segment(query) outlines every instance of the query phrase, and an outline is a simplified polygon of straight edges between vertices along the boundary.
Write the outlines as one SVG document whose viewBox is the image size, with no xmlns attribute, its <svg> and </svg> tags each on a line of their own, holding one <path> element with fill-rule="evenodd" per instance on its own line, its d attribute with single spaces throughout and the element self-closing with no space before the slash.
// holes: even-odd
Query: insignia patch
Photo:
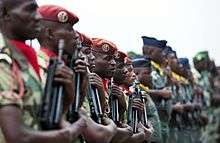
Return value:
<svg viewBox="0 0 220 143">
<path fill-rule="evenodd" d="M 105 52 L 108 52 L 110 48 L 109 44 L 103 44 L 102 46 L 102 50 Z"/>
<path fill-rule="evenodd" d="M 60 11 L 57 15 L 57 17 L 59 21 L 59 22 L 63 23 L 67 22 L 69 18 L 67 12 L 63 11 Z"/>
</svg>

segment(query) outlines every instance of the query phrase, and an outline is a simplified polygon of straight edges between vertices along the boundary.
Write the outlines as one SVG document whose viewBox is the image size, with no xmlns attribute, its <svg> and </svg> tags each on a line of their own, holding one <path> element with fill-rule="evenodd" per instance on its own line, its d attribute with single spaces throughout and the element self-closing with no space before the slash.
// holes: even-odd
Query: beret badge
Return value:
<svg viewBox="0 0 220 143">
<path fill-rule="evenodd" d="M 68 18 L 68 14 L 64 11 L 60 11 L 57 15 L 57 17 L 59 21 L 59 22 L 63 23 L 67 22 L 69 17 Z"/>
<path fill-rule="evenodd" d="M 110 48 L 111 47 L 107 44 L 103 44 L 102 46 L 102 50 L 105 52 L 108 52 Z"/>
</svg>

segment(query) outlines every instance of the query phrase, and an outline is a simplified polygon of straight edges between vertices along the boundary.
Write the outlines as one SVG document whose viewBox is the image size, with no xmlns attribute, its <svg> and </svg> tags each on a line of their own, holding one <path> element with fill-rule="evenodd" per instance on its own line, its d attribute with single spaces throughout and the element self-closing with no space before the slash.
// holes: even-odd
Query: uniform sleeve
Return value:
<svg viewBox="0 0 220 143">
<path fill-rule="evenodd" d="M 160 141 L 161 137 L 161 127 L 158 113 L 156 107 L 154 103 L 150 97 L 148 97 L 148 102 L 146 106 L 147 106 L 147 114 L 148 120 L 152 125 L 153 129 L 154 127 L 154 132 L 152 136 L 152 139 L 150 140 L 155 141 Z"/>
<path fill-rule="evenodd" d="M 18 80 L 17 82 L 16 77 L 17 75 L 12 72 L 10 65 L 4 62 L 0 62 L 0 107 L 8 105 L 15 105 L 19 107 L 22 107 L 22 100 L 20 96 L 19 95 L 19 91 Z"/>
</svg>

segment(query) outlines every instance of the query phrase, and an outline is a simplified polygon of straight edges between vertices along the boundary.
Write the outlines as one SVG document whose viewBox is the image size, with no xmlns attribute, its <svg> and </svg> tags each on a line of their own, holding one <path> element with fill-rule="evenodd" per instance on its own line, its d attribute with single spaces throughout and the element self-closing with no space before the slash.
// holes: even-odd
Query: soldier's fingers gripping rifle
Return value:
<svg viewBox="0 0 220 143">
<path fill-rule="evenodd" d="M 133 128 L 133 132 L 136 133 L 137 133 L 137 126 L 139 122 L 142 122 L 146 128 L 149 128 L 147 116 L 146 102 L 144 98 L 143 99 L 142 95 L 139 85 L 140 83 L 136 81 L 135 81 L 133 85 L 133 86 L 135 90 L 132 95 L 132 99 L 139 98 L 143 102 L 144 108 L 143 113 L 142 111 L 141 116 L 139 116 L 140 114 L 138 110 L 134 108 L 129 108 L 128 115 L 129 113 L 128 118 L 129 116 L 128 121 L 130 123 L 129 125 Z M 132 103 L 132 102 L 133 101 L 129 101 L 130 107 Z"/>
<path fill-rule="evenodd" d="M 42 105 L 40 115 L 40 120 L 41 126 L 43 130 L 47 130 L 59 128 L 59 123 L 61 119 L 63 107 L 63 85 L 54 81 L 55 72 L 58 66 L 64 63 L 62 60 L 62 56 L 64 47 L 64 40 L 62 39 L 59 40 L 58 48 L 59 50 L 58 55 L 58 59 L 50 59 L 49 65 L 48 68 L 46 84 L 44 91 L 44 95 L 42 99 Z"/>
<path fill-rule="evenodd" d="M 120 121 L 119 112 L 119 105 L 118 100 L 112 93 L 113 79 L 111 79 L 109 87 L 109 93 L 110 101 L 109 99 L 110 105 L 111 117 L 113 121 L 114 121 L 116 125 L 119 125 Z"/>
<path fill-rule="evenodd" d="M 74 123 L 77 119 L 78 121 L 79 116 L 78 112 L 79 112 L 81 97 L 80 95 L 81 91 L 80 92 L 81 86 L 80 88 L 81 84 L 81 79 L 82 75 L 79 73 L 75 72 L 75 77 L 74 75 L 73 79 L 75 82 L 75 92 L 74 101 L 73 103 L 69 108 L 67 115 L 67 119 L 70 123 Z M 81 52 L 82 46 L 79 38 L 77 38 L 76 44 L 76 48 L 74 53 L 73 54 L 70 60 L 69 66 L 72 70 L 75 66 L 75 63 L 77 59 L 79 59 L 82 53 Z"/>
<path fill-rule="evenodd" d="M 92 83 L 89 83 L 88 86 L 89 93 L 88 94 L 90 105 L 91 114 L 91 118 L 97 123 L 101 124 L 101 120 L 103 116 L 103 114 L 100 102 L 98 89 L 95 87 L 90 84 Z M 87 68 L 87 72 L 90 73 L 90 71 L 88 67 Z"/>
</svg>

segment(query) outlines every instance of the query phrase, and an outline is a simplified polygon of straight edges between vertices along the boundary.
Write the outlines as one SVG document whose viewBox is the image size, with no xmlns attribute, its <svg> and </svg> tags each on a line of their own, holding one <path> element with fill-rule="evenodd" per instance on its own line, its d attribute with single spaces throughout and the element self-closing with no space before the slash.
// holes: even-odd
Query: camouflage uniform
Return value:
<svg viewBox="0 0 220 143">
<path fill-rule="evenodd" d="M 4 43 L 4 45 L 1 45 L 0 52 L 0 88 L 0 107 L 10 105 L 15 105 L 21 109 L 22 111 L 22 121 L 24 125 L 34 129 L 39 129 L 38 115 L 41 101 L 42 91 L 41 83 L 39 78 L 36 73 L 23 55 L 23 54 L 18 51 L 15 47 L 9 44 L 7 40 L 2 41 L 4 39 L 0 39 L 1 41 L 1 44 Z M 0 143 L 4 142 L 4 139 L 0 130 Z"/>
<path fill-rule="evenodd" d="M 151 96 L 155 104 L 159 114 L 161 125 L 161 131 L 163 143 L 167 143 L 168 142 L 169 134 L 169 126 L 168 126 L 170 118 L 171 110 L 171 101 L 170 99 L 166 100 L 156 97 Z M 152 78 L 153 88 L 156 89 L 160 90 L 165 88 L 169 90 L 171 90 L 171 88 L 169 87 L 167 87 L 167 77 L 164 73 L 163 71 L 158 64 L 152 61 L 151 60 L 152 70 L 152 74 L 151 72 Z"/>
</svg>

